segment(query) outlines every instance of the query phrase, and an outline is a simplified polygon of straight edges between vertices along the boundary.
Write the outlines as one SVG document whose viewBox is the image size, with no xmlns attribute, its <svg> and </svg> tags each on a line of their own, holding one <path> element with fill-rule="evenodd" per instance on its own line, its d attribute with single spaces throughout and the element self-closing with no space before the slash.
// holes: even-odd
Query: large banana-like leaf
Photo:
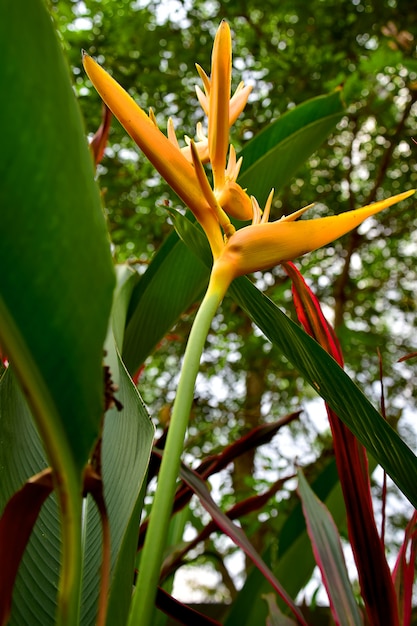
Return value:
<svg viewBox="0 0 417 626">
<path fill-rule="evenodd" d="M 0 133 L 2 140 L 0 159 L 0 246 L 3 262 L 0 277 L 0 344 L 8 356 L 37 424 L 48 462 L 53 467 L 60 506 L 61 528 L 63 534 L 57 622 L 63 625 L 78 622 L 81 572 L 81 492 L 82 470 L 98 433 L 104 405 L 102 364 L 103 350 L 112 298 L 114 274 L 98 189 L 95 183 L 92 161 L 86 142 L 82 121 L 71 85 L 69 72 L 49 15 L 43 1 L 5 0 L 0 6 L 0 91 Z M 58 566 L 52 548 L 47 560 L 58 576 Z M 1 446 L 10 446 L 16 443 L 1 433 Z M 0 485 L 10 469 L 1 465 Z M 31 593 L 27 602 L 37 603 L 37 594 Z M 49 602 L 55 602 L 52 593 Z M 0 495 L 3 506 L 3 490 Z"/>
<path fill-rule="evenodd" d="M 294 175 L 299 167 L 317 150 L 341 118 L 344 112 L 341 89 L 337 91 L 308 100 L 290 110 L 268 126 L 246 145 L 242 151 L 243 161 L 238 182 L 243 188 L 247 188 L 249 193 L 256 197 L 261 206 L 265 203 L 271 188 L 278 192 L 287 184 Z"/>
<path fill-rule="evenodd" d="M 108 619 L 109 624 L 123 624 L 129 607 L 141 506 L 141 494 L 153 439 L 154 430 L 138 393 L 119 358 L 116 345 L 123 340 L 123 328 L 131 290 L 137 278 L 126 268 L 121 274 L 113 308 L 113 327 L 107 342 L 107 359 L 114 382 L 118 384 L 119 390 L 116 395 L 123 405 L 121 412 L 113 409 L 106 414 L 102 447 L 102 465 L 105 494 L 111 530 L 112 570 Z M 59 514 L 54 495 L 47 500 L 40 513 L 24 555 L 14 589 L 11 626 L 53 626 L 56 622 L 56 594 L 60 565 L 60 539 Z M 2 504 L 31 476 L 47 466 L 44 450 L 25 399 L 9 367 L 0 379 L 0 425 L 1 429 L 0 466 L 9 468 L 2 481 Z M 84 626 L 92 626 L 96 623 L 98 591 L 100 583 L 99 569 L 102 556 L 102 534 L 100 520 L 93 500 L 89 495 L 84 503 L 83 514 L 84 520 L 83 543 L 84 564 L 80 623 Z"/>
<path fill-rule="evenodd" d="M 94 180 L 93 164 L 86 142 L 81 118 L 70 82 L 69 73 L 49 16 L 41 0 L 2 2 L 0 13 L 0 89 L 3 96 L 0 102 L 0 132 L 2 139 L 0 162 L 0 246 L 3 262 L 0 278 L 0 341 L 13 364 L 47 443 L 48 455 L 51 447 L 60 455 L 70 454 L 81 471 L 97 435 L 103 407 L 102 351 L 110 312 L 114 275 L 98 189 Z"/>
<path fill-rule="evenodd" d="M 121 360 L 117 348 L 112 350 L 108 341 L 108 353 L 107 361 L 111 367 L 112 378 L 118 387 L 117 398 L 124 407 L 119 411 L 115 408 L 109 411 L 106 415 L 103 433 L 102 458 L 102 468 L 105 498 L 110 525 L 111 541 L 111 577 L 107 623 L 110 626 L 114 624 L 123 625 L 127 617 L 131 597 L 139 527 L 146 475 L 153 441 L 154 429 L 142 401 Z M 94 504 L 89 497 L 86 506 L 85 539 L 83 601 L 81 619 L 83 626 L 94 625 L 97 607 L 97 593 L 100 582 L 99 571 L 102 541 L 101 527 Z"/>
<path fill-rule="evenodd" d="M 127 309 L 136 279 L 135 274 L 127 268 L 119 268 L 118 277 L 118 288 L 115 295 L 112 317 L 112 330 L 106 343 L 108 353 L 107 360 L 112 376 L 113 381 L 118 387 L 117 397 L 123 406 L 120 412 L 113 408 L 106 416 L 103 435 L 103 448 L 102 453 L 104 490 L 110 522 L 112 557 L 112 576 L 107 621 L 108 626 L 115 624 L 122 626 L 126 621 L 130 604 L 139 526 L 146 483 L 145 481 L 154 435 L 154 428 L 143 402 L 120 357 L 125 327 Z"/>
<path fill-rule="evenodd" d="M 172 232 L 152 261 L 146 272 L 140 279 L 133 291 L 127 322 L 122 355 L 125 364 L 132 376 L 157 344 L 172 327 L 182 312 L 192 305 L 201 294 L 207 284 L 209 273 L 207 267 L 197 259 L 178 238 L 177 234 Z"/>
<path fill-rule="evenodd" d="M 10 626 L 23 626 L 30 623 L 36 626 L 51 626 L 55 625 L 56 605 L 56 597 L 60 567 L 60 544 L 59 513 L 54 493 L 47 500 L 42 508 L 23 557 L 14 588 L 12 612 Z M 44 450 L 26 401 L 13 374 L 9 367 L 0 380 L 0 427 L 1 431 L 0 466 L 3 470 L 1 480 L 1 510 L 13 494 L 27 479 L 47 466 Z"/>
</svg>

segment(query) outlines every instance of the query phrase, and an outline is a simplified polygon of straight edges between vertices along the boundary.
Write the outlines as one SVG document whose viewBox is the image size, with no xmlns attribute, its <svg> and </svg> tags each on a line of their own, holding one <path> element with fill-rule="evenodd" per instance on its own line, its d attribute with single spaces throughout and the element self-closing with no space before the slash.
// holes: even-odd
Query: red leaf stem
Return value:
<svg viewBox="0 0 417 626">
<path fill-rule="evenodd" d="M 102 122 L 93 137 L 90 143 L 90 149 L 92 153 L 94 162 L 96 166 L 100 163 L 103 157 L 107 142 L 111 124 L 112 114 L 109 108 L 103 103 L 102 118 Z"/>
<path fill-rule="evenodd" d="M 293 474 L 278 480 L 264 493 L 252 496 L 237 503 L 225 512 L 225 515 L 231 520 L 237 519 L 252 512 L 256 511 L 262 508 L 274 494 L 282 488 L 285 482 L 297 476 Z M 161 573 L 162 580 L 182 564 L 184 556 L 191 550 L 195 548 L 198 544 L 204 541 L 214 532 L 218 531 L 218 524 L 211 520 L 198 534 L 195 538 L 190 541 L 182 548 L 174 554 L 168 557 L 164 563 Z"/>
<path fill-rule="evenodd" d="M 205 480 L 210 476 L 220 471 L 240 455 L 252 449 L 268 443 L 281 427 L 288 424 L 299 417 L 301 411 L 296 411 L 270 424 L 263 424 L 254 428 L 248 433 L 222 450 L 219 454 L 210 456 L 203 460 L 199 466 L 195 471 Z M 194 492 L 185 484 L 179 487 L 176 495 L 173 510 L 173 514 L 182 509 L 189 502 Z M 160 462 L 160 458 L 156 449 L 152 455 L 148 473 L 148 480 L 158 473 Z M 148 523 L 148 518 L 141 524 L 138 541 L 138 550 L 142 547 Z M 167 431 L 166 429 L 156 444 L 159 448 L 163 448 L 166 440 Z"/>
<path fill-rule="evenodd" d="M 404 540 L 399 553 L 393 572 L 393 579 L 397 594 L 399 604 L 400 622 L 403 626 L 410 626 L 412 615 L 412 603 L 413 587 L 415 572 L 415 565 L 417 554 L 417 511 L 415 511 L 406 528 Z"/>
</svg>

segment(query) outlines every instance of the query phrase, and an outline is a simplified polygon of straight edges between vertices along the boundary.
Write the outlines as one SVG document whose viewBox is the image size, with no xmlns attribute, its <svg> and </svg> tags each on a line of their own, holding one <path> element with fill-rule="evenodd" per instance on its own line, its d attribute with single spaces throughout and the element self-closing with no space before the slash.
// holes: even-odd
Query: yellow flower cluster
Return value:
<svg viewBox="0 0 417 626">
<path fill-rule="evenodd" d="M 272 267 L 283 261 L 287 261 L 327 244 L 359 225 L 366 218 L 412 195 L 414 189 L 362 208 L 323 218 L 295 221 L 308 207 L 274 222 L 267 222 L 273 196 L 272 189 L 263 213 L 255 198 L 248 195 L 237 182 L 241 160 L 237 161 L 234 147 L 229 144 L 229 129 L 245 107 L 251 88 L 241 83 L 231 97 L 232 46 L 230 29 L 226 21 L 222 21 L 215 37 L 210 78 L 199 65 L 197 69 L 203 83 L 204 91 L 197 87 L 197 95 L 208 121 L 207 137 L 201 125 L 197 126 L 196 141 L 187 140 L 185 147 L 180 147 L 172 121 L 168 121 L 167 136 L 158 129 L 153 113 L 148 116 L 119 84 L 87 54 L 83 53 L 83 61 L 86 72 L 105 103 L 158 171 L 185 204 L 189 207 L 204 230 L 211 247 L 214 263 L 213 272 L 222 278 L 225 286 L 238 276 Z M 228 216 L 241 220 L 252 221 L 250 225 L 236 231 Z M 204 166 L 208 161 L 212 165 L 213 185 L 208 181 Z"/>
</svg>

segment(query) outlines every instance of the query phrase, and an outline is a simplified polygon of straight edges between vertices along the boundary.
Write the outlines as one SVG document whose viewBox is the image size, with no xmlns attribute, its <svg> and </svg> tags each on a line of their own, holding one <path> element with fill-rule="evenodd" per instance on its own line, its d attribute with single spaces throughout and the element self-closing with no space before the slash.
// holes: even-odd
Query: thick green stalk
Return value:
<svg viewBox="0 0 417 626">
<path fill-rule="evenodd" d="M 151 622 L 159 576 L 176 488 L 187 425 L 194 395 L 195 383 L 199 368 L 201 356 L 212 320 L 228 286 L 219 284 L 224 281 L 216 282 L 212 276 L 208 289 L 195 318 L 186 347 L 181 373 L 174 404 L 166 443 L 160 469 L 157 486 L 141 558 L 136 588 L 133 598 L 128 624 L 130 626 L 149 626 Z"/>
<path fill-rule="evenodd" d="M 60 502 L 61 514 L 62 542 L 62 567 L 60 576 L 57 614 L 57 626 L 73 626 L 79 623 L 81 576 L 81 493 L 77 494 L 75 482 L 71 486 L 68 481 L 66 485 L 62 485 L 58 492 L 58 498 Z"/>
</svg>

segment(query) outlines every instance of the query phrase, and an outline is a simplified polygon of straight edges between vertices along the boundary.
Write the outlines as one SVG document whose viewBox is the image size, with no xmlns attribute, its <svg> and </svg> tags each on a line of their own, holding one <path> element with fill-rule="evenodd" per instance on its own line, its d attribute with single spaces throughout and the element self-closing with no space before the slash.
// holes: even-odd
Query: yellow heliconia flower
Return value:
<svg viewBox="0 0 417 626">
<path fill-rule="evenodd" d="M 97 63 L 83 51 L 83 63 L 87 74 L 103 100 L 142 151 L 179 197 L 192 211 L 205 231 L 211 246 L 214 257 L 218 256 L 223 246 L 223 240 L 217 217 L 203 195 L 193 167 L 175 144 L 159 130 L 153 120 L 140 108 L 126 91 Z"/>
<path fill-rule="evenodd" d="M 271 191 L 263 214 L 255 198 L 249 196 L 237 182 L 241 161 L 236 159 L 234 147 L 229 144 L 229 129 L 245 106 L 251 89 L 242 83 L 231 97 L 232 46 L 230 28 L 226 22 L 222 21 L 216 34 L 213 48 L 210 78 L 199 65 L 197 69 L 202 80 L 204 91 L 197 87 L 197 96 L 208 120 L 207 137 L 201 124 L 197 124 L 196 141 L 186 138 L 186 146 L 180 147 L 172 121 L 168 121 L 167 137 L 158 129 L 153 112 L 148 116 L 116 81 L 88 55 L 83 52 L 83 61 L 86 72 L 104 101 L 151 162 L 181 199 L 191 210 L 203 228 L 210 244 L 214 262 L 212 277 L 218 282 L 219 291 L 225 292 L 233 278 L 256 271 L 268 269 L 283 261 L 288 261 L 327 244 L 356 227 L 368 217 L 412 195 L 414 190 L 409 191 L 359 209 L 318 219 L 296 221 L 308 207 L 272 223 L 268 222 L 273 193 Z M 252 224 L 236 231 L 228 216 L 241 220 L 252 220 Z M 209 183 L 204 167 L 207 162 L 211 163 L 214 184 Z"/>
<path fill-rule="evenodd" d="M 219 258 L 215 261 L 213 271 L 217 274 L 218 280 L 228 286 L 233 279 L 239 276 L 258 271 L 269 269 L 284 261 L 288 261 L 321 247 L 340 237 L 358 226 L 367 218 L 413 195 L 416 190 L 411 190 L 355 210 L 347 211 L 335 216 L 329 216 L 308 220 L 294 221 L 312 205 L 274 222 L 267 222 L 272 199 L 272 192 L 269 196 L 265 210 L 262 216 L 256 200 L 252 198 L 254 205 L 254 222 L 250 225 L 239 230 L 227 241 Z"/>
</svg>

